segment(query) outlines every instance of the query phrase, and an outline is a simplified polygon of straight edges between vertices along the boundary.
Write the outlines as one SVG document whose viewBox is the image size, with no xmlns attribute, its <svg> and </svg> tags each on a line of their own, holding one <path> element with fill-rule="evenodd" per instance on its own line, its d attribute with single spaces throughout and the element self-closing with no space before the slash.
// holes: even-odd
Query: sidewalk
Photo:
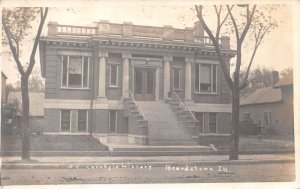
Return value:
<svg viewBox="0 0 300 189">
<path fill-rule="evenodd" d="M 219 155 L 197 156 L 167 156 L 145 157 L 32 157 L 32 160 L 28 161 L 21 161 L 19 157 L 2 157 L 2 168 L 6 169 L 17 168 L 73 168 L 97 168 L 97 166 L 107 165 L 108 164 L 112 165 L 117 164 L 130 164 L 135 165 L 139 164 L 155 166 L 176 165 L 217 165 L 240 164 L 252 164 L 275 163 L 291 163 L 295 161 L 294 154 L 261 154 L 257 155 L 240 155 L 240 160 L 228 161 L 228 155 Z"/>
</svg>

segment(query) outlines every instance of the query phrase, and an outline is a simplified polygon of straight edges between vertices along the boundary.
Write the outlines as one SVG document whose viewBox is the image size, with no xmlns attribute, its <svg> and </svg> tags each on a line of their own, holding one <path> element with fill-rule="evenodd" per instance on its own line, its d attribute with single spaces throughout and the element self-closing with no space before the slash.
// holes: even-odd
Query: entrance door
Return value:
<svg viewBox="0 0 300 189">
<path fill-rule="evenodd" d="M 134 81 L 135 100 L 142 101 L 151 101 L 155 100 L 155 69 L 151 68 L 135 68 L 134 75 L 135 80 Z"/>
</svg>

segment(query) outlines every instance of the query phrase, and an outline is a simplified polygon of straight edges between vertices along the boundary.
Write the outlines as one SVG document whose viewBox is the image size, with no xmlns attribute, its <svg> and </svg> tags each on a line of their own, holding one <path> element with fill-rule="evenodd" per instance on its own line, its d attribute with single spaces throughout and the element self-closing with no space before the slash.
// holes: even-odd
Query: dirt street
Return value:
<svg viewBox="0 0 300 189">
<path fill-rule="evenodd" d="M 185 165 L 173 166 L 166 165 L 159 167 L 153 167 L 148 164 L 141 164 L 138 166 L 133 166 L 129 164 L 125 165 L 110 165 L 99 167 L 89 167 L 85 169 L 78 169 L 74 168 L 70 169 L 49 169 L 45 170 L 41 169 L 3 169 L 1 175 L 1 185 L 16 185 L 39 184 L 92 184 L 115 183 L 194 183 L 217 182 L 274 182 L 293 181 L 295 178 L 295 172 L 294 163 L 282 163 L 280 164 L 269 164 L 235 165 L 228 165 L 220 166 L 216 165 L 202 166 Z"/>
</svg>

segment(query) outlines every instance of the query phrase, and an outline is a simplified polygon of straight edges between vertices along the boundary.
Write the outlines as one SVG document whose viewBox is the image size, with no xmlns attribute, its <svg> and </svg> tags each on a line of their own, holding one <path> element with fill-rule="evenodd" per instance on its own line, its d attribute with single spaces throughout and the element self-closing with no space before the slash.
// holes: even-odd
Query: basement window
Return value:
<svg viewBox="0 0 300 189">
<path fill-rule="evenodd" d="M 217 133 L 217 114 L 215 113 L 209 113 L 209 133 Z"/>
<path fill-rule="evenodd" d="M 77 131 L 80 132 L 87 132 L 88 116 L 88 111 L 86 110 L 78 110 L 78 126 Z"/>
<path fill-rule="evenodd" d="M 200 112 L 195 112 L 194 114 L 197 121 L 197 123 L 196 123 L 199 128 L 199 132 L 202 133 L 204 132 L 204 113 Z"/>
<path fill-rule="evenodd" d="M 61 110 L 61 132 L 70 132 L 70 127 L 71 129 L 70 125 L 71 111 L 71 110 Z"/>
<path fill-rule="evenodd" d="M 117 130 L 117 111 L 115 110 L 110 110 L 109 113 L 109 132 L 111 133 L 115 133 Z"/>
</svg>

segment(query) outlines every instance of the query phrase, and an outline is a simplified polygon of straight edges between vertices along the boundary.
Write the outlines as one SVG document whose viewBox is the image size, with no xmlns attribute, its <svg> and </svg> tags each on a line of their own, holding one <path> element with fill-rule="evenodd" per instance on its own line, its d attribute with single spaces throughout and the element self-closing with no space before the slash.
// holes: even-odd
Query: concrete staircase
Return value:
<svg viewBox="0 0 300 189">
<path fill-rule="evenodd" d="M 148 127 L 149 145 L 163 145 L 167 146 L 182 145 L 186 146 L 187 145 L 198 145 L 198 143 L 193 136 L 193 131 L 191 131 L 189 127 L 180 120 L 183 119 L 179 117 L 165 101 L 136 101 L 136 102 L 143 112 L 145 117 L 148 123 Z"/>
</svg>

